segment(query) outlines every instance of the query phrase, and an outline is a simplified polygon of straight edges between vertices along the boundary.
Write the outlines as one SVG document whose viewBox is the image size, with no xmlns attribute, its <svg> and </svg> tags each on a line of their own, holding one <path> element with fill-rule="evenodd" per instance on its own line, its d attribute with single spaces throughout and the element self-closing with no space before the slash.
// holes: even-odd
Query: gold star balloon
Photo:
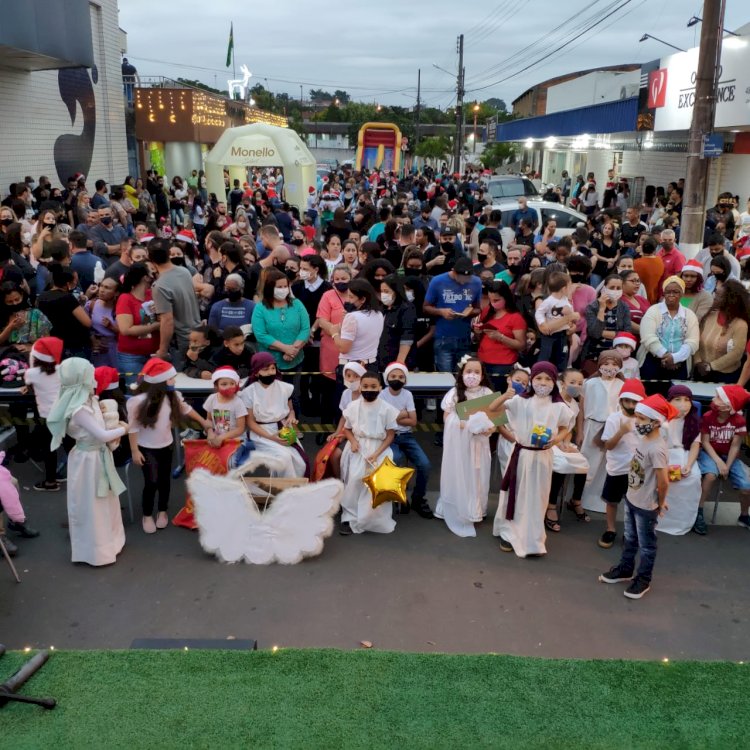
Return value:
<svg viewBox="0 0 750 750">
<path fill-rule="evenodd" d="M 388 457 L 373 471 L 362 479 L 372 493 L 372 507 L 376 508 L 380 505 L 387 502 L 397 502 L 403 504 L 407 504 L 406 489 L 409 481 L 416 471 L 412 468 L 402 468 L 397 465 Z"/>
</svg>

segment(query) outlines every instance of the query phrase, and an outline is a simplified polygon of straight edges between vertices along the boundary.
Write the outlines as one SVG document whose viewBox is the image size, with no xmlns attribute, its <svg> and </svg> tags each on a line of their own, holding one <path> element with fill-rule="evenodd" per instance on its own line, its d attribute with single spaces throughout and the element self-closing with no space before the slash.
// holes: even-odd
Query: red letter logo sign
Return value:
<svg viewBox="0 0 750 750">
<path fill-rule="evenodd" d="M 659 108 L 665 106 L 666 100 L 667 78 L 667 69 L 663 68 L 650 72 L 648 82 L 649 89 L 648 102 L 648 109 Z"/>
</svg>

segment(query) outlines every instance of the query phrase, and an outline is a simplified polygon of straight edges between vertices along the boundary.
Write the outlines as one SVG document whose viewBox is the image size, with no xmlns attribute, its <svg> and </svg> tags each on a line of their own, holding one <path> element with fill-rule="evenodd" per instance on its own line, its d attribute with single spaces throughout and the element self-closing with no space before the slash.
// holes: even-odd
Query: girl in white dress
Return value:
<svg viewBox="0 0 750 750">
<path fill-rule="evenodd" d="M 253 355 L 251 360 L 250 377 L 250 384 L 243 389 L 240 396 L 248 411 L 247 416 L 248 428 L 257 453 L 271 456 L 280 461 L 283 467 L 279 472 L 280 477 L 298 477 L 309 476 L 309 463 L 298 441 L 290 446 L 288 442 L 279 436 L 280 429 L 299 424 L 292 406 L 293 385 L 279 379 L 274 357 L 266 351 Z"/>
<path fill-rule="evenodd" d="M 72 562 L 83 562 L 93 566 L 113 564 L 126 542 L 118 496 L 126 489 L 116 471 L 109 442 L 125 435 L 128 428 L 126 422 L 113 429 L 106 429 L 103 416 L 95 393 L 96 384 L 93 364 L 82 358 L 64 359 L 58 370 L 60 381 L 60 392 L 47 417 L 47 426 L 52 436 L 51 449 L 56 451 L 66 433 L 77 441 L 69 455 L 68 465 L 67 502 Z"/>
<path fill-rule="evenodd" d="M 568 508 L 574 512 L 579 509 L 589 467 L 588 460 L 581 454 L 574 441 L 575 431 L 577 425 L 580 408 L 577 400 L 582 394 L 584 379 L 580 370 L 569 368 L 561 374 L 558 385 L 564 402 L 571 411 L 571 422 L 567 433 L 561 443 L 552 447 L 553 461 L 553 471 L 549 503 L 544 522 L 547 530 L 558 533 L 561 529 L 557 511 L 558 496 L 563 489 L 566 475 L 573 475 L 572 486 L 572 496 L 568 503 Z"/>
<path fill-rule="evenodd" d="M 684 535 L 692 529 L 698 509 L 701 491 L 701 475 L 697 460 L 700 449 L 700 418 L 692 401 L 692 393 L 688 387 L 683 385 L 674 385 L 669 389 L 667 399 L 678 411 L 680 415 L 662 426 L 662 432 L 667 442 L 669 454 L 670 481 L 667 496 L 668 510 L 660 517 L 656 529 L 662 532 L 675 535 Z M 677 480 L 672 473 L 677 471 L 678 466 L 680 476 Z"/>
<path fill-rule="evenodd" d="M 551 486 L 553 457 L 551 448 L 560 443 L 568 433 L 572 418 L 572 413 L 561 397 L 557 384 L 558 371 L 550 362 L 538 362 L 531 369 L 532 392 L 517 396 L 512 387 L 492 404 L 493 410 L 504 404 L 510 425 L 517 442 L 502 481 L 499 502 L 494 522 L 493 534 L 500 537 L 500 549 L 506 552 L 514 552 L 519 557 L 546 554 L 544 521 Z"/>
<path fill-rule="evenodd" d="M 498 433 L 497 454 L 501 478 L 504 474 L 514 446 L 515 439 L 508 425 L 506 424 L 498 428 Z M 525 393 L 529 387 L 530 373 L 530 369 L 523 367 L 516 363 L 513 368 L 512 372 L 508 377 L 507 382 L 519 395 Z"/>
<path fill-rule="evenodd" d="M 473 357 L 465 356 L 459 363 L 455 386 L 447 392 L 441 404 L 444 414 L 444 437 L 441 468 L 440 493 L 434 514 L 438 518 L 444 519 L 449 529 L 455 534 L 462 537 L 476 537 L 474 524 L 482 521 L 487 512 L 491 462 L 489 436 L 495 429 L 475 434 L 469 429 L 468 422 L 460 420 L 456 412 L 456 404 L 491 394 L 493 391 L 490 380 L 481 362 Z"/>
<path fill-rule="evenodd" d="M 624 381 L 620 372 L 622 365 L 621 355 L 615 350 L 607 350 L 600 353 L 598 360 L 599 370 L 584 382 L 582 406 L 584 418 L 580 449 L 589 462 L 589 472 L 582 499 L 582 506 L 587 510 L 604 513 L 607 506 L 601 498 L 606 474 L 606 456 L 601 437 L 607 417 L 618 409 L 619 395 Z M 580 521 L 590 520 L 579 504 L 574 506 L 574 511 Z"/>
<path fill-rule="evenodd" d="M 391 533 L 395 528 L 391 502 L 384 502 L 376 508 L 372 507 L 372 497 L 369 487 L 361 480 L 379 466 L 387 457 L 392 459 L 392 452 L 389 447 L 394 439 L 399 410 L 382 399 L 377 398 L 381 389 L 380 376 L 373 372 L 366 372 L 360 379 L 360 398 L 351 402 L 343 411 L 344 431 L 347 441 L 341 458 L 341 477 L 345 484 L 342 502 L 342 512 L 339 533 L 344 536 L 367 531 L 378 533 Z"/>
</svg>

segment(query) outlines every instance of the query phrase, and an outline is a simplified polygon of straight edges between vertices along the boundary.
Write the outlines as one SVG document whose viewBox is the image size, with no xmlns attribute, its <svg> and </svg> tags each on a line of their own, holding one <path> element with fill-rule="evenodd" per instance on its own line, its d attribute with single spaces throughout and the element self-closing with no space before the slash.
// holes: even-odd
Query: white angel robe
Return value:
<svg viewBox="0 0 750 750">
<path fill-rule="evenodd" d="M 512 544 L 516 556 L 523 557 L 532 554 L 546 554 L 544 520 L 547 508 L 551 485 L 553 456 L 551 450 L 530 451 L 521 449 L 518 459 L 514 517 L 511 521 L 505 518 L 510 491 L 501 491 L 493 528 L 493 534 Z M 553 402 L 552 397 L 540 397 L 535 395 L 527 399 L 517 395 L 505 403 L 510 428 L 519 444 L 527 446 L 532 444 L 532 432 L 535 426 L 542 425 L 552 430 L 553 437 L 561 427 L 568 427 L 572 413 L 564 402 Z"/>
<path fill-rule="evenodd" d="M 500 477 L 504 476 L 509 461 L 514 448 L 515 442 L 507 439 L 501 434 L 499 434 L 497 444 L 497 455 L 500 473 Z M 504 425 L 508 430 L 508 424 Z"/>
<path fill-rule="evenodd" d="M 267 387 L 256 381 L 242 390 L 240 396 L 257 423 L 270 434 L 277 435 L 280 429 L 278 423 L 287 418 L 290 410 L 288 402 L 293 392 L 293 385 L 278 379 Z M 281 467 L 276 475 L 282 477 L 303 477 L 306 469 L 303 457 L 292 447 L 282 445 L 251 432 L 249 437 L 256 445 L 255 454 L 272 456 L 281 462 Z"/>
<path fill-rule="evenodd" d="M 451 531 L 459 537 L 476 537 L 474 523 L 481 522 L 487 511 L 491 464 L 489 437 L 471 433 L 466 425 L 462 430 L 456 410 L 457 392 L 455 387 L 447 392 L 441 403 L 441 409 L 448 414 L 445 419 L 441 469 L 440 492 L 435 511 L 435 516 L 444 520 Z M 470 400 L 491 394 L 491 389 L 480 386 L 466 390 L 466 399 Z"/>
<path fill-rule="evenodd" d="M 562 450 L 556 445 L 552 447 L 553 461 L 553 472 L 564 475 L 573 474 L 586 474 L 589 469 L 589 462 L 581 452 L 566 452 Z M 573 430 L 580 410 L 579 404 L 572 398 L 570 401 L 565 401 L 571 412 L 571 417 L 568 428 Z"/>
<path fill-rule="evenodd" d="M 606 512 L 606 503 L 602 500 L 601 495 L 606 477 L 606 450 L 599 442 L 607 417 L 619 408 L 619 395 L 624 382 L 618 378 L 607 380 L 598 376 L 587 379 L 584 383 L 583 395 L 584 401 L 584 425 L 581 452 L 590 465 L 582 500 L 583 509 L 602 513 Z"/>
<path fill-rule="evenodd" d="M 668 509 L 663 516 L 659 517 L 656 530 L 673 535 L 684 535 L 692 529 L 697 513 L 701 491 L 701 478 L 700 469 L 696 460 L 689 474 L 676 481 L 670 481 L 666 500 Z M 683 447 L 682 438 L 685 418 L 679 417 L 662 426 L 662 434 L 668 444 L 669 466 L 687 466 L 688 452 Z M 695 437 L 695 442 L 700 441 L 700 433 Z"/>
<path fill-rule="evenodd" d="M 359 444 L 359 451 L 352 452 L 350 442 L 346 441 L 341 460 L 341 475 L 344 485 L 341 522 L 348 522 L 354 534 L 369 531 L 377 533 L 391 533 L 395 528 L 396 523 L 392 516 L 392 504 L 388 502 L 380 504 L 377 508 L 372 508 L 372 496 L 369 488 L 362 480 L 382 463 L 386 457 L 393 458 L 392 452 L 390 448 L 380 454 L 374 466 L 365 460 L 377 450 L 386 436 L 387 430 L 396 430 L 399 410 L 382 399 L 369 403 L 361 397 L 348 405 L 343 412 L 346 428 L 352 431 Z"/>
<path fill-rule="evenodd" d="M 101 481 L 107 452 L 110 471 L 115 471 L 110 449 L 107 443 L 124 435 L 126 429 L 119 427 L 109 430 L 105 428 L 104 418 L 97 400 L 93 399 L 72 414 L 66 432 L 77 441 L 68 458 L 67 504 L 72 562 L 83 562 L 93 566 L 113 564 L 126 542 L 119 497 L 110 487 L 103 496 L 98 495 L 103 485 Z"/>
</svg>

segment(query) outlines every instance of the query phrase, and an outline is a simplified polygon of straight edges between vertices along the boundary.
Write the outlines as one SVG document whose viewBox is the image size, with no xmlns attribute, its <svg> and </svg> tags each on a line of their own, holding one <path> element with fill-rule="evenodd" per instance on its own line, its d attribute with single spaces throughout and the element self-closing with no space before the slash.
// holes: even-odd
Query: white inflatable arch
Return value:
<svg viewBox="0 0 750 750">
<path fill-rule="evenodd" d="M 305 212 L 309 187 L 316 185 L 316 160 L 295 130 L 261 123 L 254 123 L 226 130 L 205 158 L 205 166 L 208 192 L 214 192 L 220 200 L 224 200 L 225 192 L 223 169 L 227 166 L 230 176 L 230 186 L 234 179 L 239 179 L 241 184 L 247 181 L 246 167 L 282 167 L 284 171 L 284 196 L 286 201 L 298 208 L 301 214 Z"/>
</svg>

